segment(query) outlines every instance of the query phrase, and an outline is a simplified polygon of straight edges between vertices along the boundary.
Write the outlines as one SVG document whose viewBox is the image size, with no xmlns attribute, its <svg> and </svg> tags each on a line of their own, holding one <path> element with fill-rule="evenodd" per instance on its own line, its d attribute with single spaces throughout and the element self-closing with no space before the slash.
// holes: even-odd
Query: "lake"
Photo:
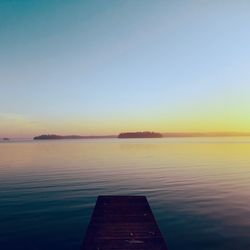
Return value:
<svg viewBox="0 0 250 250">
<path fill-rule="evenodd" d="M 125 194 L 130 195 L 146 195 L 170 250 L 226 250 L 243 250 L 250 249 L 250 137 L 240 138 L 170 138 L 148 139 L 108 139 L 74 140 L 30 141 L 8 141 L 0 143 L 0 248 L 4 250 L 15 250 L 20 249 L 31 250 L 54 250 L 79 249 L 95 203 L 97 196 L 106 194 L 113 195 Z"/>
</svg>

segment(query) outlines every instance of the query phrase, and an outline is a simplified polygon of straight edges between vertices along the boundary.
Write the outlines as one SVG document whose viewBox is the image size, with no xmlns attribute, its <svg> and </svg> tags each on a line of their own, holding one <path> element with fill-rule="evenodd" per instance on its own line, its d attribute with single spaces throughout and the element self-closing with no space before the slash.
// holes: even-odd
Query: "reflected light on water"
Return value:
<svg viewBox="0 0 250 250">
<path fill-rule="evenodd" d="M 28 235 L 34 235 L 34 244 L 41 241 L 40 236 L 46 234 L 43 244 L 50 242 L 54 248 L 66 249 L 70 246 L 78 246 L 88 222 L 96 197 L 101 194 L 142 194 L 147 196 L 154 211 L 157 219 L 171 249 L 179 249 L 185 245 L 185 249 L 247 249 L 250 245 L 250 138 L 165 138 L 147 140 L 142 139 L 124 140 L 115 139 L 97 140 L 13 142 L 0 144 L 0 174 L 1 182 L 0 187 L 3 194 L 1 212 L 6 230 L 1 231 L 5 244 L 10 244 L 13 249 L 18 249 L 14 243 L 10 243 L 10 233 L 24 244 L 28 250 L 33 248 L 27 242 Z M 26 225 L 26 230 L 20 232 L 15 220 L 21 221 L 20 226 Z M 67 245 L 60 236 L 62 232 L 67 233 Z M 40 224 L 39 229 L 34 224 L 34 220 Z M 70 225 L 71 230 L 66 228 Z"/>
</svg>

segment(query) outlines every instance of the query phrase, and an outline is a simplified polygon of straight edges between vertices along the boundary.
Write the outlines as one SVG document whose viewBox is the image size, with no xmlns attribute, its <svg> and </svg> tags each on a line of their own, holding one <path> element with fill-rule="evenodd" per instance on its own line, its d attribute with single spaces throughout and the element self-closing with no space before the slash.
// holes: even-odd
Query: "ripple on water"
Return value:
<svg viewBox="0 0 250 250">
<path fill-rule="evenodd" d="M 0 240 L 5 249 L 32 249 L 78 249 L 80 245 L 94 206 L 96 197 L 101 194 L 119 194 L 146 195 L 151 205 L 157 220 L 171 250 L 184 249 L 215 250 L 234 249 L 250 249 L 250 200 L 249 196 L 250 184 L 250 142 L 243 139 L 217 140 L 200 140 L 196 138 L 191 140 L 187 139 L 138 140 L 111 140 L 43 142 L 44 143 L 31 142 L 0 144 L 0 178 L 1 200 L 0 207 L 1 221 Z"/>
</svg>

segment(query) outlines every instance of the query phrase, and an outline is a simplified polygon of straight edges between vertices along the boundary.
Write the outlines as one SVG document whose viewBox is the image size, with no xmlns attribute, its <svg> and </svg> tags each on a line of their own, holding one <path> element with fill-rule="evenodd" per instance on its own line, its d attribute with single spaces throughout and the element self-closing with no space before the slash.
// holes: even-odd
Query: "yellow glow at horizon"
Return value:
<svg viewBox="0 0 250 250">
<path fill-rule="evenodd" d="M 116 134 L 127 131 L 145 131 L 168 132 L 250 132 L 250 117 L 247 113 L 247 108 L 241 110 L 243 111 L 230 109 L 220 110 L 202 112 L 198 110 L 198 112 L 183 112 L 182 115 L 178 114 L 173 115 L 166 113 L 147 114 L 146 112 L 137 115 L 131 114 L 123 117 L 122 114 L 109 116 L 104 118 L 95 118 L 91 119 L 77 118 L 72 117 L 67 119 L 41 120 L 34 122 L 29 118 L 19 115 L 9 115 L 6 119 L 2 119 L 0 126 L 1 136 L 3 137 L 7 136 L 20 137 L 24 136 L 31 137 L 41 134 L 57 134 L 68 135 L 72 134 L 85 135 L 95 135 Z"/>
</svg>

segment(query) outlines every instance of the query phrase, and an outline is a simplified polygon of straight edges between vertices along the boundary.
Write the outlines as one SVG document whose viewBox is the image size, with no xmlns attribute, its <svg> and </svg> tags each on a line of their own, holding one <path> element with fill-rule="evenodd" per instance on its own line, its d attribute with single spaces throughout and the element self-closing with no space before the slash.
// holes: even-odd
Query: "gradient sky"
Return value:
<svg viewBox="0 0 250 250">
<path fill-rule="evenodd" d="M 0 136 L 27 137 L 43 133 L 72 134 L 115 134 L 122 131 L 137 130 L 152 130 L 161 132 L 176 131 L 236 131 L 243 132 L 250 131 L 250 1 L 210 0 L 183 1 L 151 0 L 38 0 L 0 0 Z"/>
</svg>

